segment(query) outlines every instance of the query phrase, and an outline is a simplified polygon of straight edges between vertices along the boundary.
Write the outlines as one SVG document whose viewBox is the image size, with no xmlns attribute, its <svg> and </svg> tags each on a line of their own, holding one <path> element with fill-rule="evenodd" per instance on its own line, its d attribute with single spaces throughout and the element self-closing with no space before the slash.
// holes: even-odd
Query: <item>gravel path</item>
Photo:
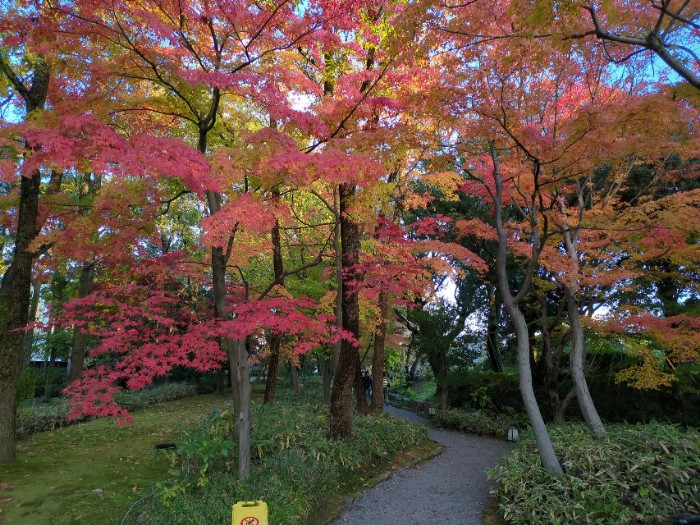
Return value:
<svg viewBox="0 0 700 525">
<path fill-rule="evenodd" d="M 442 444 L 446 448 L 441 455 L 419 466 L 399 471 L 387 480 L 370 489 L 350 506 L 333 524 L 366 525 L 481 525 L 481 513 L 487 504 L 492 483 L 488 480 L 485 471 L 496 463 L 509 447 L 506 443 L 497 440 L 434 429 L 429 429 L 430 438 Z M 390 407 L 388 411 L 417 424 L 427 424 L 427 419 L 406 410 Z"/>
</svg>

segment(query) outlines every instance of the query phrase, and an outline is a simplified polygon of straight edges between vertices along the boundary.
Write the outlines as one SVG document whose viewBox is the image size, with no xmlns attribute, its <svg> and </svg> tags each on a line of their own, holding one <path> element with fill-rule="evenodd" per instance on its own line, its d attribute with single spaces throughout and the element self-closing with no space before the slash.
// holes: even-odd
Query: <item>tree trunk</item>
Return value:
<svg viewBox="0 0 700 525">
<path fill-rule="evenodd" d="M 362 364 L 358 353 L 356 363 L 355 376 L 353 386 L 356 398 L 357 408 L 358 412 L 365 415 L 370 413 L 370 407 L 367 399 L 365 395 L 364 382 L 362 374 Z"/>
<path fill-rule="evenodd" d="M 322 382 L 322 398 L 324 403 L 329 403 L 331 398 L 331 374 L 330 372 L 331 364 L 330 360 L 323 357 L 319 357 Z"/>
<path fill-rule="evenodd" d="M 30 305 L 30 310 L 28 320 L 31 323 L 35 322 L 38 311 L 38 307 L 40 300 L 41 283 L 33 281 L 32 286 L 32 290 Z M 25 365 L 30 363 L 32 355 L 35 337 L 35 331 L 33 327 L 25 333 L 24 341 L 23 342 L 24 348 L 23 352 Z"/>
<path fill-rule="evenodd" d="M 215 372 L 216 375 L 215 380 L 215 386 L 216 390 L 215 391 L 217 395 L 223 395 L 225 388 L 225 376 L 223 368 L 218 368 Z"/>
<path fill-rule="evenodd" d="M 331 399 L 331 406 L 330 435 L 336 439 L 342 439 L 350 437 L 353 431 L 354 423 L 352 404 L 352 389 L 359 349 L 359 303 L 358 294 L 352 290 L 352 284 L 360 280 L 361 276 L 356 266 L 358 259 L 360 247 L 360 230 L 358 225 L 351 220 L 347 213 L 351 200 L 356 192 L 354 186 L 342 184 L 339 189 L 340 215 L 340 225 L 342 248 L 342 261 L 343 277 L 341 281 L 342 301 L 342 327 L 354 337 L 355 341 L 342 340 L 341 350 L 335 375 Z"/>
<path fill-rule="evenodd" d="M 524 316 L 518 307 L 506 303 L 506 307 L 510 314 L 516 329 L 518 353 L 519 382 L 522 399 L 534 434 L 542 463 L 544 467 L 553 472 L 561 474 L 563 471 L 557 458 L 538 405 L 534 391 L 530 366 L 530 351 L 527 324 Z"/>
<path fill-rule="evenodd" d="M 270 356 L 268 366 L 268 372 L 264 396 L 264 403 L 272 403 L 275 397 L 277 381 L 279 359 L 280 337 L 272 335 L 271 339 L 270 348 Z"/>
<path fill-rule="evenodd" d="M 440 373 L 438 377 L 436 375 L 437 389 L 440 399 L 441 408 L 445 410 L 448 406 L 448 386 L 447 375 L 446 370 Z"/>
<path fill-rule="evenodd" d="M 584 372 L 585 354 L 585 339 L 577 302 L 567 290 L 567 308 L 572 334 L 572 347 L 570 353 L 570 366 L 577 398 L 580 410 L 589 429 L 593 436 L 598 437 L 606 435 L 606 431 L 601 419 L 596 409 L 588 388 Z"/>
<path fill-rule="evenodd" d="M 52 392 L 51 389 L 51 382 L 53 371 L 55 367 L 56 357 L 57 351 L 55 347 L 51 347 L 49 354 L 49 359 L 45 366 L 45 379 L 44 392 L 42 398 L 43 402 L 47 404 L 50 400 Z"/>
<path fill-rule="evenodd" d="M 557 391 L 551 388 L 549 390 L 550 403 L 553 413 L 553 420 L 556 422 L 564 422 L 566 411 L 570 403 L 576 396 L 576 391 L 574 386 L 562 400 Z"/>
<path fill-rule="evenodd" d="M 0 462 L 16 460 L 15 437 L 17 390 L 22 365 L 24 336 L 23 329 L 28 322 L 31 291 L 31 278 L 34 253 L 28 248 L 39 232 L 38 220 L 40 187 L 40 174 L 38 170 L 28 177 L 21 177 L 14 253 L 10 264 L 3 277 L 0 287 Z M 50 74 L 49 65 L 42 56 L 37 57 L 34 67 L 31 88 L 27 88 L 15 74 L 1 55 L 0 64 L 2 71 L 26 104 L 27 116 L 43 108 L 47 97 Z"/>
<path fill-rule="evenodd" d="M 496 287 L 491 284 L 487 284 L 489 306 L 487 323 L 486 344 L 489 361 L 492 370 L 499 373 L 503 372 L 499 349 L 498 338 L 498 304 L 496 298 Z"/>
<path fill-rule="evenodd" d="M 334 312 L 336 319 L 336 327 L 343 328 L 343 297 L 342 293 L 343 269 L 341 246 L 340 242 L 341 234 L 341 221 L 337 221 L 334 230 L 333 242 L 335 258 L 335 267 L 336 281 L 338 284 L 335 303 Z M 330 368 L 330 375 L 335 376 L 341 352 L 342 342 L 338 341 L 332 345 Z"/>
<path fill-rule="evenodd" d="M 69 364 L 68 379 L 68 383 L 80 377 L 84 368 L 84 361 L 87 345 L 87 334 L 76 326 L 73 333 L 73 342 Z M 79 297 L 83 298 L 92 293 L 95 275 L 95 262 L 91 262 L 82 264 L 79 280 Z"/>
<path fill-rule="evenodd" d="M 3 278 L 0 290 L 0 343 L 0 461 L 15 461 L 15 428 L 17 387 L 22 366 L 24 334 L 21 330 L 28 322 L 31 285 L 32 262 L 34 254 L 29 251 L 29 245 L 39 232 L 36 225 L 38 215 L 40 180 L 39 172 L 30 177 L 22 177 L 19 210 L 19 217 L 13 259 Z"/>
<path fill-rule="evenodd" d="M 232 387 L 235 393 L 234 400 L 238 400 L 237 404 L 233 403 L 236 420 L 236 424 L 238 448 L 238 477 L 240 481 L 249 478 L 251 467 L 250 433 L 251 427 L 251 420 L 250 415 L 252 391 L 248 365 L 248 351 L 244 340 L 233 341 L 233 354 L 235 365 L 235 373 L 232 382 Z"/>
<path fill-rule="evenodd" d="M 382 396 L 378 395 L 382 390 L 382 381 L 384 369 L 386 331 L 387 319 L 389 311 L 388 294 L 387 290 L 381 290 L 379 297 L 379 308 L 381 319 L 375 335 L 373 346 L 372 379 L 372 389 L 373 393 L 371 403 L 371 412 L 375 413 L 379 413 L 383 412 L 384 408 Z"/>
<path fill-rule="evenodd" d="M 270 403 L 274 401 L 276 389 L 280 347 L 281 347 L 281 336 L 272 333 L 270 346 L 271 350 L 264 399 L 264 403 Z M 275 220 L 271 235 L 273 254 L 273 261 L 274 281 L 280 285 L 284 285 L 284 269 L 283 262 L 279 220 Z M 279 190 L 273 190 L 273 195 L 277 201 L 280 196 Z"/>
<path fill-rule="evenodd" d="M 294 395 L 298 395 L 300 392 L 299 373 L 299 369 L 294 363 L 290 363 L 290 370 L 289 368 L 292 391 Z"/>
<path fill-rule="evenodd" d="M 532 253 L 520 290 L 516 296 L 512 294 L 508 280 L 507 264 L 508 236 L 504 226 L 503 215 L 503 183 L 499 169 L 498 157 L 495 150 L 495 144 L 490 142 L 490 154 L 493 161 L 493 174 L 496 187 L 495 193 L 488 189 L 494 202 L 496 228 L 498 235 L 498 248 L 496 265 L 499 287 L 504 304 L 510 315 L 516 331 L 517 343 L 520 391 L 536 442 L 540 458 L 544 467 L 554 473 L 559 474 L 564 473 L 555 452 L 535 396 L 530 365 L 531 351 L 529 341 L 528 325 L 524 316 L 518 305 L 528 290 L 538 262 L 538 256 L 541 249 L 535 204 L 530 210 L 530 217 Z"/>
</svg>

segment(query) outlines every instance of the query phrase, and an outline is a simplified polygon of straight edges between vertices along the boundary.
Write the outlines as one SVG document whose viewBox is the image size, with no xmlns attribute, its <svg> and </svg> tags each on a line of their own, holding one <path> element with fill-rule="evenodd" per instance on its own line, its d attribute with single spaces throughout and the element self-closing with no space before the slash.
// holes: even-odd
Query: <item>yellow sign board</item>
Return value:
<svg viewBox="0 0 700 525">
<path fill-rule="evenodd" d="M 232 525 L 268 525 L 268 508 L 266 503 L 262 501 L 246 501 L 242 502 L 237 502 L 232 508 Z"/>
</svg>

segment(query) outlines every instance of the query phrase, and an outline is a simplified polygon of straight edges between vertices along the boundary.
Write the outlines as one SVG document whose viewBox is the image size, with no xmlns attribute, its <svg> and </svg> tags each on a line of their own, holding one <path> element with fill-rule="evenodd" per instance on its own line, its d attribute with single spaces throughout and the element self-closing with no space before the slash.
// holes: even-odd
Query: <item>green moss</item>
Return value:
<svg viewBox="0 0 700 525">
<path fill-rule="evenodd" d="M 163 404 L 135 413 L 133 423 L 118 427 L 113 420 L 97 420 L 34 435 L 18 443 L 18 460 L 12 464 L 0 464 L 0 522 L 16 525 L 111 524 L 118 523 L 134 501 L 152 491 L 156 481 L 167 478 L 169 465 L 165 458 L 156 456 L 154 444 L 174 441 L 182 435 L 184 429 L 191 428 L 212 405 L 229 399 L 209 395 L 189 398 Z"/>
</svg>

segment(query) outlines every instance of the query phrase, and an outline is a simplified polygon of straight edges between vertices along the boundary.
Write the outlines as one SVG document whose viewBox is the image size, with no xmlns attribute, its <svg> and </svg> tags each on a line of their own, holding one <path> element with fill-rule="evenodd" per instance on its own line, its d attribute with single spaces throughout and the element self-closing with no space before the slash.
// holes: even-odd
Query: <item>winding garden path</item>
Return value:
<svg viewBox="0 0 700 525">
<path fill-rule="evenodd" d="M 492 483 L 487 479 L 486 469 L 495 465 L 508 448 L 507 443 L 498 440 L 434 429 L 429 429 L 430 438 L 446 447 L 442 454 L 426 463 L 399 471 L 388 479 L 365 492 L 362 497 L 352 503 L 341 516 L 334 521 L 334 525 L 348 524 L 353 525 L 480 525 L 482 513 L 487 504 Z M 427 424 L 427 419 L 406 410 L 389 407 L 389 411 L 416 424 Z"/>
</svg>

